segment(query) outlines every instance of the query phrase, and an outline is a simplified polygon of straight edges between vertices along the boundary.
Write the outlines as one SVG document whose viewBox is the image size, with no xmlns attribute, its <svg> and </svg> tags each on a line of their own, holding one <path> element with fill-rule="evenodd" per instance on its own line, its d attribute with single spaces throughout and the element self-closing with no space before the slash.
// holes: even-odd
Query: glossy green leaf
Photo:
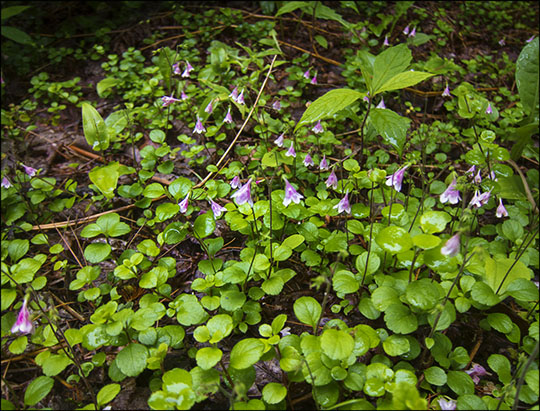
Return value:
<svg viewBox="0 0 540 411">
<path fill-rule="evenodd" d="M 407 286 L 405 296 L 408 303 L 416 309 L 424 311 L 429 311 L 436 305 L 441 298 L 438 288 L 430 279 L 425 278 L 409 283 Z"/>
<path fill-rule="evenodd" d="M 399 303 L 391 304 L 385 311 L 384 319 L 389 329 L 395 333 L 404 334 L 408 334 L 414 332 L 418 327 L 418 321 L 416 316 L 411 312 L 409 308 L 404 305 Z"/>
<path fill-rule="evenodd" d="M 369 93 L 373 96 L 378 93 L 385 83 L 386 83 L 395 76 L 405 71 L 408 67 L 412 58 L 411 52 L 405 43 L 403 43 L 396 46 L 390 47 L 378 55 L 376 57 L 373 64 L 373 73 L 372 88 Z"/>
<path fill-rule="evenodd" d="M 448 372 L 447 379 L 447 384 L 458 396 L 470 394 L 474 394 L 474 383 L 472 379 L 468 374 L 463 371 L 452 371 L 452 370 Z"/>
<path fill-rule="evenodd" d="M 375 90 L 374 95 L 385 92 L 404 88 L 413 86 L 433 76 L 433 74 L 425 72 L 411 71 L 407 71 L 400 73 L 391 78 L 385 83 L 377 90 Z"/>
<path fill-rule="evenodd" d="M 533 41 L 526 45 L 522 50 L 516 62 L 516 83 L 521 101 L 526 110 L 536 117 L 536 122 L 538 122 L 539 86 L 539 40 L 537 36 Z"/>
<path fill-rule="evenodd" d="M 423 231 L 428 234 L 432 234 L 437 233 L 443 231 L 446 227 L 447 223 L 451 221 L 451 217 L 448 213 L 440 211 L 426 211 L 420 218 L 420 224 Z"/>
<path fill-rule="evenodd" d="M 370 113 L 369 117 L 378 134 L 382 136 L 384 143 L 389 144 L 401 155 L 406 141 L 407 134 L 410 124 L 410 119 L 403 117 L 389 109 L 374 108 Z"/>
<path fill-rule="evenodd" d="M 98 82 L 96 86 L 96 90 L 99 96 L 99 97 L 103 97 L 105 92 L 106 91 L 110 89 L 121 83 L 121 80 L 112 77 L 108 77 Z"/>
<path fill-rule="evenodd" d="M 107 127 L 103 119 L 96 109 L 90 104 L 83 102 L 82 105 L 82 109 L 83 131 L 88 144 L 93 150 L 100 151 L 106 150 L 109 146 L 109 136 L 107 131 Z"/>
<path fill-rule="evenodd" d="M 311 297 L 304 296 L 295 301 L 293 308 L 295 314 L 299 321 L 303 323 L 311 326 L 316 327 L 322 312 L 322 308 L 318 301 Z"/>
<path fill-rule="evenodd" d="M 195 221 L 193 226 L 196 237 L 201 239 L 206 237 L 215 232 L 216 226 L 215 220 L 213 214 L 208 212 L 197 217 Z"/>
<path fill-rule="evenodd" d="M 110 402 L 117 396 L 121 389 L 120 384 L 112 383 L 113 384 L 108 384 L 101 388 L 97 395 L 97 400 L 98 404 L 102 406 Z"/>
<path fill-rule="evenodd" d="M 515 280 L 519 278 L 530 280 L 532 276 L 532 271 L 520 261 L 515 262 L 513 259 L 504 258 L 495 260 L 488 257 L 485 262 L 485 271 L 484 280 L 498 296 L 505 293 L 509 285 Z"/>
<path fill-rule="evenodd" d="M 110 254 L 112 249 L 110 245 L 105 243 L 95 243 L 87 245 L 84 251 L 84 256 L 87 261 L 94 264 L 104 261 Z"/>
<path fill-rule="evenodd" d="M 512 380 L 511 365 L 509 360 L 504 356 L 500 354 L 491 354 L 488 359 L 488 364 L 491 369 L 496 372 L 498 376 L 500 381 L 504 384 L 508 384 Z"/>
<path fill-rule="evenodd" d="M 143 345 L 135 343 L 130 343 L 119 352 L 115 360 L 118 367 L 125 375 L 132 377 L 138 376 L 145 368 L 148 355 L 148 349 Z"/>
<path fill-rule="evenodd" d="M 282 401 L 286 397 L 287 393 L 287 389 L 281 384 L 272 382 L 265 385 L 262 391 L 262 397 L 265 402 L 269 404 L 276 404 Z"/>
<path fill-rule="evenodd" d="M 345 270 L 340 270 L 333 275 L 332 282 L 334 290 L 339 293 L 348 294 L 356 292 L 359 289 L 360 285 L 354 274 L 352 272 Z"/>
<path fill-rule="evenodd" d="M 50 377 L 44 376 L 39 376 L 31 381 L 27 387 L 25 391 L 24 398 L 24 403 L 29 406 L 32 406 L 36 404 L 48 395 L 52 388 L 54 384 L 54 379 Z"/>
<path fill-rule="evenodd" d="M 425 250 L 434 248 L 438 246 L 441 242 L 441 240 L 439 237 L 429 234 L 418 234 L 412 238 L 413 244 L 418 247 Z"/>
<path fill-rule="evenodd" d="M 389 226 L 380 231 L 375 240 L 380 247 L 384 250 L 388 252 L 393 255 L 404 252 L 412 248 L 413 244 L 410 234 L 407 231 L 400 227 L 394 226 Z"/>
<path fill-rule="evenodd" d="M 231 351 L 230 356 L 230 366 L 237 369 L 244 369 L 249 367 L 256 363 L 261 357 L 265 348 L 265 344 L 260 340 L 253 338 L 246 338 L 236 343 Z"/>
<path fill-rule="evenodd" d="M 406 353 L 410 351 L 410 344 L 408 340 L 405 336 L 395 334 L 390 336 L 385 340 L 383 342 L 383 348 L 386 353 L 390 356 L 399 356 Z"/>
<path fill-rule="evenodd" d="M 197 365 L 204 370 L 210 369 L 216 365 L 222 357 L 223 353 L 219 348 L 211 347 L 203 347 L 197 351 L 196 357 Z"/>
<path fill-rule="evenodd" d="M 311 124 L 323 119 L 331 117 L 336 113 L 350 105 L 360 98 L 363 98 L 366 94 L 353 90 L 343 88 L 341 89 L 335 89 L 328 92 L 314 101 L 306 110 L 297 124 L 294 129 L 295 132 L 300 126 Z"/>
<path fill-rule="evenodd" d="M 447 381 L 447 376 L 445 371 L 441 368 L 437 366 L 432 366 L 425 370 L 424 373 L 425 378 L 428 383 L 438 386 L 443 386 Z"/>
<path fill-rule="evenodd" d="M 347 332 L 343 330 L 327 329 L 321 334 L 321 348 L 324 353 L 334 360 L 343 360 L 347 358 L 352 354 L 355 344 L 353 337 Z"/>
<path fill-rule="evenodd" d="M 114 197 L 114 190 L 116 189 L 120 172 L 119 173 L 120 166 L 118 162 L 113 162 L 106 166 L 93 168 L 89 173 L 89 177 L 93 184 L 97 185 L 96 186 L 106 198 L 111 199 Z"/>
</svg>

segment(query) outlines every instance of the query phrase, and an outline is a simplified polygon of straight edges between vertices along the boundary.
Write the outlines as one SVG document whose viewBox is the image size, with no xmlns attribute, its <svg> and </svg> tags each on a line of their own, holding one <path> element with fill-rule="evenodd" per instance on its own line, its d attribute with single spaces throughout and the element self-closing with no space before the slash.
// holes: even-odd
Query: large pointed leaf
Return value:
<svg viewBox="0 0 540 411">
<path fill-rule="evenodd" d="M 364 97 L 366 94 L 353 90 L 342 88 L 340 89 L 331 90 L 313 102 L 304 113 L 294 129 L 294 132 L 303 125 L 313 123 L 324 118 L 328 118 L 339 111 L 347 107 L 358 99 Z"/>
<path fill-rule="evenodd" d="M 94 107 L 87 103 L 82 103 L 82 109 L 83 129 L 85 137 L 88 143 L 92 148 L 92 149 L 101 151 L 107 149 L 109 145 L 109 138 L 106 125 L 102 117 Z"/>
<path fill-rule="evenodd" d="M 426 72 L 408 71 L 404 72 L 400 73 L 391 78 L 378 89 L 374 91 L 373 95 L 388 91 L 400 89 L 412 86 L 434 75 Z"/>
<path fill-rule="evenodd" d="M 406 134 L 410 124 L 410 120 L 404 117 L 399 116 L 398 114 L 388 109 L 373 109 L 370 114 L 370 118 L 378 134 L 380 134 L 383 138 L 384 142 L 395 148 L 398 152 L 401 155 L 406 139 Z"/>
<path fill-rule="evenodd" d="M 389 80 L 398 74 L 406 70 L 409 65 L 412 58 L 412 55 L 406 44 L 400 44 L 396 46 L 391 47 L 384 51 L 375 58 L 371 95 L 373 95 Z"/>
<path fill-rule="evenodd" d="M 539 87 L 539 40 L 538 37 L 524 47 L 520 54 L 516 63 L 516 83 L 522 103 L 527 110 L 533 115 L 533 120 L 538 121 Z"/>
</svg>

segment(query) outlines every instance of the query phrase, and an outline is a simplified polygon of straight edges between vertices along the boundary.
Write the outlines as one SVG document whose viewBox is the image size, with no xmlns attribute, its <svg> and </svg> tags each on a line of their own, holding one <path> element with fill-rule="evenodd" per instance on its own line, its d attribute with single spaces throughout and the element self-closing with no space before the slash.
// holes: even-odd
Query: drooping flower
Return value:
<svg viewBox="0 0 540 411">
<path fill-rule="evenodd" d="M 310 79 L 310 73 L 309 68 L 305 73 L 304 71 L 303 77 L 307 79 Z"/>
<path fill-rule="evenodd" d="M 282 337 L 284 337 L 291 334 L 290 332 L 291 328 L 290 327 L 286 327 L 282 329 L 279 333 L 280 333 Z"/>
<path fill-rule="evenodd" d="M 248 181 L 233 194 L 230 196 L 236 200 L 237 205 L 241 205 L 245 203 L 247 203 L 253 206 L 253 202 L 251 198 L 251 183 L 252 179 L 251 177 Z"/>
<path fill-rule="evenodd" d="M 315 165 L 314 164 L 314 163 L 309 153 L 307 153 L 303 161 L 303 163 L 306 167 Z"/>
<path fill-rule="evenodd" d="M 279 147 L 283 147 L 284 141 L 284 133 L 282 133 L 279 137 L 274 140 L 274 143 Z"/>
<path fill-rule="evenodd" d="M 294 148 L 294 144 L 295 143 L 291 142 L 291 145 L 288 150 L 285 154 L 286 156 L 291 157 L 296 157 L 296 153 Z"/>
<path fill-rule="evenodd" d="M 317 134 L 322 133 L 324 130 L 319 120 L 316 125 L 312 128 L 312 131 Z"/>
<path fill-rule="evenodd" d="M 490 190 L 481 194 L 480 193 L 479 200 L 481 204 L 481 205 L 485 205 L 489 200 L 491 193 L 492 188 Z"/>
<path fill-rule="evenodd" d="M 385 109 L 386 109 L 385 102 L 384 104 L 384 100 L 382 97 L 380 102 L 376 107 L 376 108 Z"/>
<path fill-rule="evenodd" d="M 532 42 L 534 40 L 535 36 L 534 34 L 533 36 L 532 36 L 528 39 L 525 41 L 528 43 Z"/>
<path fill-rule="evenodd" d="M 182 77 L 189 77 L 190 73 L 193 69 L 194 68 L 190 65 L 189 61 L 186 60 L 186 67 L 183 73 L 182 72 Z"/>
<path fill-rule="evenodd" d="M 240 187 L 241 183 L 240 184 L 240 179 L 238 175 L 237 175 L 231 180 L 230 185 L 232 189 L 236 189 L 236 188 Z"/>
<path fill-rule="evenodd" d="M 172 66 L 174 74 L 181 74 L 181 71 L 179 66 L 179 62 L 177 62 L 172 65 Z"/>
<path fill-rule="evenodd" d="M 319 168 L 321 170 L 327 170 L 328 168 L 328 163 L 326 159 L 325 155 L 323 155 L 323 158 L 320 163 Z"/>
<path fill-rule="evenodd" d="M 488 176 L 491 180 L 495 181 L 499 181 L 498 180 L 496 176 L 495 171 L 492 170 L 489 174 Z"/>
<path fill-rule="evenodd" d="M 219 218 L 223 212 L 226 212 L 227 210 L 226 208 L 220 205 L 212 200 L 210 200 L 210 202 L 211 208 L 214 214 L 215 218 Z"/>
<path fill-rule="evenodd" d="M 476 184 L 480 184 L 482 180 L 481 174 L 481 170 L 479 169 L 473 180 Z"/>
<path fill-rule="evenodd" d="M 442 411 L 451 411 L 456 410 L 457 404 L 457 402 L 453 400 L 447 400 L 441 397 L 438 400 L 439 405 Z"/>
<path fill-rule="evenodd" d="M 486 114 L 492 114 L 492 108 L 490 103 L 489 102 L 486 110 Z"/>
<path fill-rule="evenodd" d="M 409 33 L 409 25 L 408 25 L 404 28 L 403 33 L 404 35 L 408 35 Z"/>
<path fill-rule="evenodd" d="M 188 191 L 188 193 L 184 199 L 179 203 L 178 204 L 180 208 L 180 210 L 178 210 L 182 213 L 186 213 L 189 203 L 189 197 L 190 193 Z"/>
<path fill-rule="evenodd" d="M 230 94 L 229 97 L 233 99 L 232 100 L 236 102 L 236 101 L 238 97 L 238 90 L 236 86 Z"/>
<path fill-rule="evenodd" d="M 386 177 L 387 178 L 386 183 L 387 186 L 393 186 L 395 190 L 399 192 L 401 191 L 402 183 L 405 170 L 409 167 L 408 165 L 404 167 L 399 169 L 394 173 Z"/>
<path fill-rule="evenodd" d="M 386 34 L 385 39 L 383 43 L 384 46 L 388 46 L 390 45 L 388 40 L 388 36 Z"/>
<path fill-rule="evenodd" d="M 185 100 L 189 99 L 189 98 L 185 92 L 183 91 L 185 90 L 182 90 L 181 95 L 181 100 L 185 101 Z"/>
<path fill-rule="evenodd" d="M 351 211 L 351 207 L 349 203 L 348 196 L 348 190 L 345 195 L 340 201 L 339 203 L 334 206 L 333 207 L 333 208 L 337 208 L 339 214 L 340 213 L 344 211 L 345 211 L 348 213 L 352 212 Z"/>
<path fill-rule="evenodd" d="M 500 46 L 504 46 L 506 44 L 504 38 L 500 40 L 498 41 L 500 42 L 498 42 Z"/>
<path fill-rule="evenodd" d="M 6 188 L 6 189 L 11 187 L 12 185 L 9 180 L 5 177 L 3 177 L 1 183 L 1 187 Z"/>
<path fill-rule="evenodd" d="M 212 101 L 211 100 L 205 109 L 205 113 L 206 112 L 210 114 L 212 113 L 213 109 Z"/>
<path fill-rule="evenodd" d="M 37 170 L 35 168 L 27 166 L 23 164 L 22 163 L 23 169 L 24 167 L 25 172 L 29 177 L 33 177 L 37 172 Z"/>
<path fill-rule="evenodd" d="M 162 99 L 162 107 L 166 107 L 175 102 L 182 101 L 171 96 L 163 96 Z"/>
<path fill-rule="evenodd" d="M 274 110 L 279 111 L 281 109 L 281 105 L 279 100 L 277 100 L 273 102 L 272 107 Z"/>
<path fill-rule="evenodd" d="M 331 187 L 332 185 L 333 189 L 337 189 L 338 183 L 337 177 L 334 171 L 333 169 L 325 183 L 327 188 Z"/>
<path fill-rule="evenodd" d="M 244 97 L 244 90 L 242 90 L 240 94 L 238 96 L 236 100 L 237 103 L 240 104 L 244 105 L 245 104 Z"/>
<path fill-rule="evenodd" d="M 446 84 L 446 86 L 442 94 L 443 97 L 449 97 L 451 96 L 450 91 L 448 84 Z"/>
<path fill-rule="evenodd" d="M 410 32 L 408 35 L 408 37 L 414 37 L 416 34 L 416 28 L 414 27 Z"/>
<path fill-rule="evenodd" d="M 478 384 L 480 380 L 480 377 L 488 374 L 484 367 L 476 363 L 474 363 L 472 368 L 464 371 L 471 376 L 475 384 Z"/>
<path fill-rule="evenodd" d="M 233 122 L 233 121 L 230 111 L 230 107 L 229 107 L 225 117 L 223 121 L 225 123 L 229 123 L 229 124 Z"/>
<path fill-rule="evenodd" d="M 475 190 L 475 193 L 469 204 L 469 206 L 473 206 L 477 208 L 479 208 L 482 206 L 482 202 L 480 200 L 480 194 L 478 190 Z"/>
<path fill-rule="evenodd" d="M 470 174 L 470 176 L 474 175 L 475 171 L 475 165 L 473 165 L 464 173 L 466 174 Z"/>
<path fill-rule="evenodd" d="M 315 74 L 311 80 L 310 83 L 314 85 L 317 84 L 317 74 Z"/>
<path fill-rule="evenodd" d="M 507 217 L 508 217 L 508 213 L 502 202 L 502 198 L 499 198 L 499 205 L 496 210 L 496 215 L 498 218 Z"/>
<path fill-rule="evenodd" d="M 449 239 L 447 241 L 444 246 L 440 249 L 441 254 L 448 256 L 454 256 L 459 253 L 460 245 L 460 233 L 457 233 Z"/>
<path fill-rule="evenodd" d="M 451 183 L 444 192 L 440 195 L 440 199 L 441 203 L 446 203 L 447 201 L 451 204 L 457 204 L 461 199 L 459 191 L 456 188 L 456 179 L 455 176 L 453 180 Z"/>
<path fill-rule="evenodd" d="M 199 117 L 197 117 L 197 120 L 196 125 L 193 131 L 194 133 L 198 133 L 200 134 L 204 132 L 206 132 L 206 130 L 201 121 Z"/>
<path fill-rule="evenodd" d="M 25 334 L 31 333 L 33 329 L 33 325 L 29 318 L 30 313 L 27 307 L 28 300 L 28 296 L 26 296 L 23 302 L 23 304 L 20 310 L 15 323 L 11 328 L 11 332 L 15 334 L 15 333 L 19 332 Z"/>
<path fill-rule="evenodd" d="M 286 207 L 292 202 L 296 203 L 294 204 L 299 204 L 301 200 L 304 196 L 297 192 L 294 187 L 290 184 L 288 180 L 284 177 L 285 181 L 285 193 L 283 201 L 283 206 Z"/>
</svg>

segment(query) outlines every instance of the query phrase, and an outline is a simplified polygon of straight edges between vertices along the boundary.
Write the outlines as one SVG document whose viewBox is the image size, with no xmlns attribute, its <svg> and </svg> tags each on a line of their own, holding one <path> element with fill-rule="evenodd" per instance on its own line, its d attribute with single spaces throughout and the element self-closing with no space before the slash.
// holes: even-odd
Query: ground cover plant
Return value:
<svg viewBox="0 0 540 411">
<path fill-rule="evenodd" d="M 538 409 L 539 347 L 538 291 L 539 95 L 538 6 L 536 2 L 260 2 L 231 3 L 99 2 L 2 3 L 2 263 L 1 267 L 2 409 L 534 409 Z"/>
</svg>

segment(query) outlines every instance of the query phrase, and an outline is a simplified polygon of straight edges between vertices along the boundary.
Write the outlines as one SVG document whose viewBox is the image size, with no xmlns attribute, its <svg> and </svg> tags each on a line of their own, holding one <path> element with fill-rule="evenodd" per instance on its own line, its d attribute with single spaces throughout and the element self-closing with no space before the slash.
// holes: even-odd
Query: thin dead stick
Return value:
<svg viewBox="0 0 540 411">
<path fill-rule="evenodd" d="M 268 79 L 270 75 L 274 64 L 277 57 L 277 55 L 274 55 L 267 74 L 265 79 L 259 91 L 255 101 L 248 115 L 237 134 L 225 152 L 215 166 L 219 168 L 221 164 L 224 160 L 238 139 L 251 117 L 256 107 L 260 97 L 266 85 Z M 194 189 L 200 187 L 206 183 L 214 173 L 210 172 L 204 179 L 193 187 Z"/>
</svg>

